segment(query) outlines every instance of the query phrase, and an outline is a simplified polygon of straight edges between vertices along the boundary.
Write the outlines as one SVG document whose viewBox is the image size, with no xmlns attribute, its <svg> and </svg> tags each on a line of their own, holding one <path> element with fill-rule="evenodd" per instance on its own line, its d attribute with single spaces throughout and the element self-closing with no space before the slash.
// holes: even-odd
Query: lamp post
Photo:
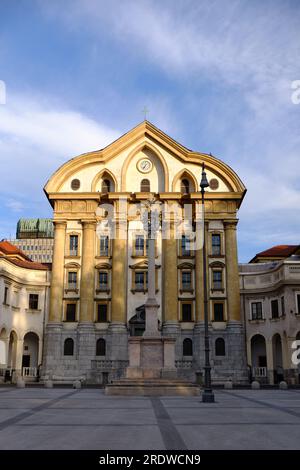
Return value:
<svg viewBox="0 0 300 470">
<path fill-rule="evenodd" d="M 208 315 L 208 306 L 207 283 L 206 254 L 205 219 L 205 213 L 204 196 L 205 190 L 209 185 L 206 175 L 205 169 L 205 165 L 203 162 L 202 169 L 202 175 L 200 185 L 201 189 L 202 203 L 203 225 L 203 277 L 204 299 L 204 319 L 205 333 L 204 337 L 205 345 L 205 359 L 204 374 L 205 372 L 204 381 L 204 389 L 202 395 L 202 402 L 206 403 L 210 403 L 214 402 L 214 395 L 211 386 L 211 369 L 209 355 L 210 351 L 209 344 Z"/>
</svg>

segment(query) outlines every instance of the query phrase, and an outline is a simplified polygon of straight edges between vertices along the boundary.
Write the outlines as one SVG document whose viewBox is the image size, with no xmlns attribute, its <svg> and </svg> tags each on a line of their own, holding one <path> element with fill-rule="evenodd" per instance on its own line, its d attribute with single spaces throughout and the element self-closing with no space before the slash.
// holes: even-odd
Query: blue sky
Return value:
<svg viewBox="0 0 300 470">
<path fill-rule="evenodd" d="M 172 0 L 149 1 L 105 0 L 0 0 L 0 79 L 6 83 L 6 104 L 0 104 L 0 238 L 14 236 L 17 219 L 21 217 L 51 217 L 51 210 L 42 189 L 49 176 L 61 164 L 79 153 L 103 147 L 141 121 L 143 117 L 141 110 L 145 104 L 150 110 L 149 120 L 171 136 L 193 150 L 210 152 L 230 165 L 240 176 L 249 190 L 239 212 L 239 260 L 245 263 L 257 252 L 276 244 L 299 244 L 300 225 L 300 105 L 292 102 L 292 82 L 300 79 L 300 1 Z"/>
</svg>

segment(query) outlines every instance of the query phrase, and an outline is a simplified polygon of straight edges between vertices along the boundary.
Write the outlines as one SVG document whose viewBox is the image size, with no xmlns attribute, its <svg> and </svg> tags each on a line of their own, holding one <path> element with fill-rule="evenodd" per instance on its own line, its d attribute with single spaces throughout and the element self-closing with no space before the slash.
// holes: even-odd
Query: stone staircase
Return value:
<svg viewBox="0 0 300 470">
<path fill-rule="evenodd" d="M 177 379 L 149 378 L 151 379 L 137 378 L 123 378 L 106 385 L 105 390 L 105 395 L 142 396 L 200 396 L 200 389 L 199 385 L 181 380 Z"/>
</svg>

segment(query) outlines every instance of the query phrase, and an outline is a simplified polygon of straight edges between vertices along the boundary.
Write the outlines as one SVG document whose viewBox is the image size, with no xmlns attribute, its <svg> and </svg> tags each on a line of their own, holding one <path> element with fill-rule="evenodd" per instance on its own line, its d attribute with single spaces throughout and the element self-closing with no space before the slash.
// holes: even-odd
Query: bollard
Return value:
<svg viewBox="0 0 300 470">
<path fill-rule="evenodd" d="M 254 390 L 260 389 L 260 383 L 257 381 L 253 381 L 251 384 L 251 388 Z"/>
</svg>

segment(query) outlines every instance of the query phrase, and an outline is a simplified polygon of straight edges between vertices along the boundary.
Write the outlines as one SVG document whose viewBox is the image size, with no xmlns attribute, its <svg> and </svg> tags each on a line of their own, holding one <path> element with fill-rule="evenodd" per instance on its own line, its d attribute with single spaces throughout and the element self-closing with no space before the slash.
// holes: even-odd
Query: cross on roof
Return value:
<svg viewBox="0 0 300 470">
<path fill-rule="evenodd" d="M 145 105 L 143 109 L 142 108 L 142 113 L 144 113 L 144 120 L 147 120 L 147 115 L 149 112 L 149 110 Z"/>
</svg>

